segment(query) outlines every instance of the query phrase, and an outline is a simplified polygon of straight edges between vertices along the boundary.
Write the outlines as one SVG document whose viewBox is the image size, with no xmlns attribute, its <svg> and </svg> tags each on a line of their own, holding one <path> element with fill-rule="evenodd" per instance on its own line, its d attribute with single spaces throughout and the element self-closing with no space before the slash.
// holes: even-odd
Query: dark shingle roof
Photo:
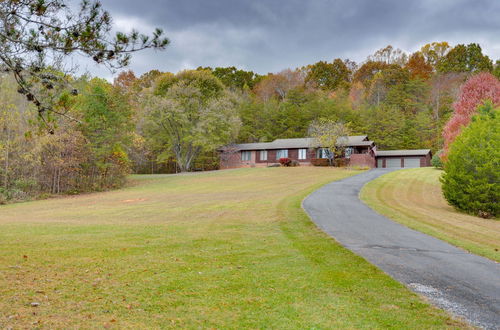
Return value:
<svg viewBox="0 0 500 330">
<path fill-rule="evenodd" d="M 377 150 L 376 152 L 376 156 L 421 156 L 429 154 L 432 151 L 429 149 L 417 149 L 413 150 Z"/>
<path fill-rule="evenodd" d="M 250 143 L 240 144 L 234 145 L 240 150 L 255 150 L 278 149 L 286 149 L 303 148 L 320 147 L 315 144 L 314 138 L 292 138 L 290 139 L 277 139 L 272 142 L 256 143 Z M 368 146 L 373 144 L 373 141 L 368 141 L 366 134 L 361 136 L 348 136 L 346 146 Z"/>
</svg>

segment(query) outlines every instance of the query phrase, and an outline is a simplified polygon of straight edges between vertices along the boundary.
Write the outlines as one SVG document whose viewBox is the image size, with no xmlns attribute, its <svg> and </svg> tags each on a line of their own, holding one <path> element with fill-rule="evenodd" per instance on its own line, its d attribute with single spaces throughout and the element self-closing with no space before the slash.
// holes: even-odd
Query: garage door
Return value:
<svg viewBox="0 0 500 330">
<path fill-rule="evenodd" d="M 378 168 L 382 168 L 383 166 L 383 159 L 379 159 L 381 158 L 377 159 L 377 166 Z"/>
<path fill-rule="evenodd" d="M 388 168 L 392 168 L 396 167 L 400 168 L 401 166 L 401 159 L 399 158 L 386 158 L 386 167 Z"/>
<path fill-rule="evenodd" d="M 404 167 L 407 168 L 413 168 L 420 167 L 420 158 L 404 158 Z"/>
</svg>

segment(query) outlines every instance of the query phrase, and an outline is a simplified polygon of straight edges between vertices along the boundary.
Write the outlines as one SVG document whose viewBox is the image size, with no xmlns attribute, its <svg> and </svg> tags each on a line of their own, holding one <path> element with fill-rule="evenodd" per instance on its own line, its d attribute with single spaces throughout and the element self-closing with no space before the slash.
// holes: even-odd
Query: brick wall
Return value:
<svg viewBox="0 0 500 330">
<path fill-rule="evenodd" d="M 352 166 L 366 166 L 372 168 L 376 167 L 376 162 L 375 157 L 374 157 L 370 154 L 351 154 L 350 157 L 349 165 Z"/>
</svg>

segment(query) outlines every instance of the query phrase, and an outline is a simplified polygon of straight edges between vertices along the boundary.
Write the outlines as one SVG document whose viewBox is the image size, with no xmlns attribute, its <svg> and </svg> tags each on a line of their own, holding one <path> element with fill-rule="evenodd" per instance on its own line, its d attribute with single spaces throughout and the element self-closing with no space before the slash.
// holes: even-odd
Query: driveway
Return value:
<svg viewBox="0 0 500 330">
<path fill-rule="evenodd" d="M 489 329 L 500 329 L 500 264 L 485 258 L 467 252 L 442 241 L 394 222 L 372 210 L 359 199 L 359 193 L 364 184 L 392 170 L 374 169 L 343 180 L 330 183 L 315 191 L 303 201 L 303 207 L 317 226 L 344 246 L 377 266 L 392 277 L 416 292 L 428 298 L 434 304 L 468 320 L 471 324 Z"/>
</svg>

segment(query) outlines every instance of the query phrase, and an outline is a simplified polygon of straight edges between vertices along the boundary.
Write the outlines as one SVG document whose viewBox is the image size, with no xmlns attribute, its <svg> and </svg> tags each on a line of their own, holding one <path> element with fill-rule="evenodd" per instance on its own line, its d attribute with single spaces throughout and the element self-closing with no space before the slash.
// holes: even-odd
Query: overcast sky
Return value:
<svg viewBox="0 0 500 330">
<path fill-rule="evenodd" d="M 134 55 L 130 68 L 139 75 L 152 69 L 174 72 L 200 66 L 235 66 L 260 73 L 277 72 L 287 68 L 293 68 L 323 60 L 330 61 L 337 57 L 350 59 L 360 62 L 376 50 L 389 44 L 409 52 L 417 50 L 424 44 L 434 41 L 447 41 L 452 44 L 478 42 L 486 54 L 494 60 L 500 58 L 500 0 L 315 0 L 101 0 L 104 6 L 111 14 L 118 29 L 124 31 L 135 28 L 142 32 L 150 32 L 156 27 L 163 28 L 171 43 L 164 52 L 148 51 Z M 85 68 L 95 74 L 108 78 L 112 75 L 107 71 L 90 65 Z"/>
</svg>

